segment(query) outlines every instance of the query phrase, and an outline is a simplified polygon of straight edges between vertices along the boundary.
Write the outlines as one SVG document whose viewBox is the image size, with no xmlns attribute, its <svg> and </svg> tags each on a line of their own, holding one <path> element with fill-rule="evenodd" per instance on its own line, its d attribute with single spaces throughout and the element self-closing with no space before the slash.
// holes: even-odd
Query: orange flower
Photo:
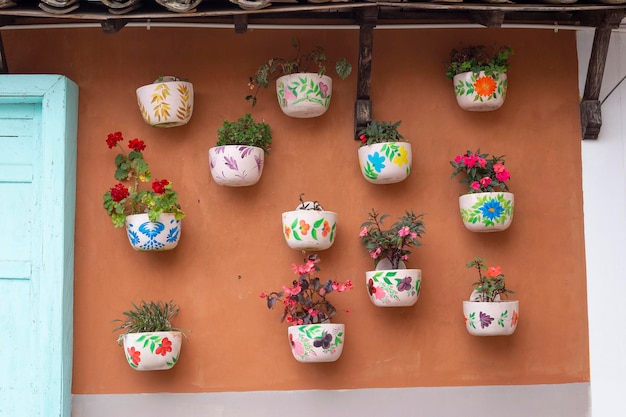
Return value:
<svg viewBox="0 0 626 417">
<path fill-rule="evenodd" d="M 495 92 L 497 85 L 494 79 L 490 76 L 485 76 L 478 78 L 474 84 L 474 89 L 477 94 L 481 96 L 486 97 L 491 96 Z"/>
<path fill-rule="evenodd" d="M 511 323 L 511 327 L 515 326 L 517 324 L 519 316 L 517 312 L 518 311 L 513 311 L 512 319 Z"/>
<path fill-rule="evenodd" d="M 309 229 L 310 229 L 310 225 L 305 222 L 304 220 L 300 220 L 299 224 L 302 235 L 306 235 L 307 234 Z"/>
<path fill-rule="evenodd" d="M 291 230 L 289 226 L 285 226 L 284 231 L 284 233 L 287 239 L 288 237 L 289 239 L 290 235 Z"/>
<path fill-rule="evenodd" d="M 327 236 L 331 229 L 330 228 L 328 221 L 324 221 L 322 231 L 322 236 L 325 237 Z"/>
<path fill-rule="evenodd" d="M 487 268 L 487 276 L 490 277 L 496 277 L 500 275 L 501 275 L 501 268 L 498 266 L 491 266 Z"/>
</svg>

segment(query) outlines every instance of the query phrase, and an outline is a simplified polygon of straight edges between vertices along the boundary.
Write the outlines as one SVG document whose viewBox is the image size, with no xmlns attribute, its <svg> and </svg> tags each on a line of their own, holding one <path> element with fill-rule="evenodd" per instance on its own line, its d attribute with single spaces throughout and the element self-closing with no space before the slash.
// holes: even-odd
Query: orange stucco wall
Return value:
<svg viewBox="0 0 626 417">
<path fill-rule="evenodd" d="M 576 49 L 574 32 L 543 30 L 376 30 L 375 35 L 371 94 L 375 119 L 402 120 L 401 132 L 413 145 L 413 170 L 406 182 L 385 186 L 369 185 L 360 174 L 356 155 L 358 144 L 352 138 L 356 75 L 343 82 L 335 79 L 333 102 L 327 114 L 314 120 L 289 119 L 280 112 L 272 92 L 263 90 L 253 111 L 245 101 L 247 77 L 269 56 L 291 54 L 290 37 L 296 34 L 304 45 L 323 45 L 331 57 L 345 56 L 357 64 L 358 31 L 254 30 L 239 36 L 227 29 L 126 28 L 113 36 L 96 29 L 15 30 L 2 32 L 11 73 L 57 73 L 66 75 L 80 86 L 76 235 L 73 393 L 185 392 L 511 384 L 542 384 L 589 381 Z M 258 295 L 292 281 L 291 263 L 302 261 L 302 254 L 287 248 L 281 233 L 280 213 L 294 209 L 300 192 L 340 214 L 336 243 L 321 254 L 321 277 L 354 281 L 356 290 L 331 297 L 339 308 L 352 311 L 336 317 L 346 324 L 346 344 L 339 362 L 317 365 L 299 364 L 292 358 L 279 311 L 268 311 Z M 145 156 L 156 176 L 172 180 L 187 214 L 181 244 L 170 253 L 136 253 L 130 248 L 123 230 L 113 228 L 102 206 L 102 195 L 113 183 L 113 153 L 104 144 L 107 133 L 121 130 L 127 139 L 138 137 L 147 143 Z M 426 213 L 424 246 L 414 251 L 408 266 L 423 269 L 423 292 L 415 307 L 400 309 L 375 308 L 367 298 L 363 272 L 374 267 L 359 245 L 358 229 L 372 207 L 396 217 L 408 209 Z M 459 218 L 457 198 L 464 188 L 451 178 L 450 158 L 470 148 L 496 154 L 505 154 L 516 199 L 516 216 L 509 231 L 492 234 L 474 234 L 465 230 Z M 175 325 L 192 331 L 175 368 L 169 372 L 137 373 L 126 364 L 111 323 L 134 301 L 171 298 L 182 307 Z M 516 51 L 509 74 L 509 95 L 503 109 L 485 114 L 464 112 L 457 107 L 443 64 L 450 49 L 462 43 L 509 43 Z M 217 186 L 210 177 L 207 153 L 223 120 L 233 120 L 251 109 L 254 117 L 271 123 L 274 141 L 261 181 L 253 187 L 234 189 Z M 460 301 L 468 297 L 474 277 L 463 265 L 475 256 L 486 257 L 489 264 L 500 264 L 521 303 L 521 320 L 516 334 L 505 338 L 469 337 L 464 327 Z M 135 89 L 169 73 L 188 78 L 195 85 L 195 115 L 187 126 L 170 129 L 149 128 L 142 120 L 135 101 Z"/>
</svg>

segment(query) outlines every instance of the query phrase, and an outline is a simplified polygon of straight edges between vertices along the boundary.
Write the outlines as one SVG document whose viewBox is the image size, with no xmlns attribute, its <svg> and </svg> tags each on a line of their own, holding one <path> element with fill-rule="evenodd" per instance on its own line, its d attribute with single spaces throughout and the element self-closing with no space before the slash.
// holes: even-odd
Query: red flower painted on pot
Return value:
<svg viewBox="0 0 626 417">
<path fill-rule="evenodd" d="M 513 327 L 517 324 L 519 317 L 517 311 L 513 311 L 512 319 L 511 323 L 511 327 Z"/>
<path fill-rule="evenodd" d="M 284 231 L 286 237 L 289 238 L 290 236 L 290 234 L 291 230 L 289 226 L 285 226 Z"/>
<path fill-rule="evenodd" d="M 171 352 L 172 350 L 172 342 L 166 337 L 162 339 L 161 343 L 157 348 L 155 351 L 155 354 L 165 356 L 167 352 Z"/>
<path fill-rule="evenodd" d="M 474 89 L 477 94 L 481 96 L 486 97 L 491 96 L 495 91 L 497 87 L 495 80 L 490 76 L 485 76 L 478 78 L 474 84 Z"/>
<path fill-rule="evenodd" d="M 136 350 L 135 347 L 129 347 L 131 348 L 127 348 L 127 353 L 128 351 L 129 358 L 134 366 L 138 366 L 141 360 L 140 357 L 141 352 Z"/>
</svg>

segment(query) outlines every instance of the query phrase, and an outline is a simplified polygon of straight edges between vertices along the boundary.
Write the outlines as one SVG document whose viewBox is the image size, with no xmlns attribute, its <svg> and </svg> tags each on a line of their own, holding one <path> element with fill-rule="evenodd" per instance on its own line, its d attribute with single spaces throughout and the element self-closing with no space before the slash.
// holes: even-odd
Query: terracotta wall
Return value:
<svg viewBox="0 0 626 417">
<path fill-rule="evenodd" d="M 531 30 L 376 30 L 371 89 L 375 119 L 402 120 L 401 131 L 413 144 L 413 172 L 405 182 L 386 186 L 369 185 L 360 174 L 356 156 L 358 143 L 352 140 L 356 75 L 343 82 L 336 79 L 333 101 L 327 114 L 314 120 L 289 119 L 280 112 L 272 91 L 263 91 L 254 110 L 245 101 L 247 77 L 269 56 L 291 54 L 290 37 L 296 34 L 305 45 L 323 44 L 331 57 L 345 56 L 357 64 L 358 31 L 254 30 L 238 36 L 232 30 L 204 29 L 126 28 L 116 35 L 105 35 L 98 28 L 2 31 L 11 73 L 57 73 L 67 75 L 80 86 L 76 237 L 74 365 L 73 393 L 185 392 L 568 383 L 589 380 L 576 48 L 574 32 Z M 291 263 L 302 261 L 302 254 L 286 247 L 281 232 L 281 213 L 295 208 L 300 192 L 340 214 L 335 246 L 321 253 L 321 277 L 354 281 L 355 291 L 331 295 L 337 306 L 352 312 L 336 316 L 346 324 L 346 343 L 342 358 L 333 364 L 301 365 L 292 358 L 279 311 L 268 311 L 258 293 L 278 288 L 292 280 Z M 114 229 L 102 206 L 102 195 L 113 183 L 113 152 L 105 146 L 106 134 L 121 130 L 128 140 L 137 137 L 148 143 L 145 155 L 155 175 L 172 180 L 187 214 L 181 244 L 170 253 L 138 253 L 131 250 L 123 229 Z M 363 273 L 374 265 L 359 246 L 359 227 L 372 207 L 397 217 L 406 209 L 426 213 L 424 246 L 415 250 L 408 266 L 423 269 L 423 291 L 416 306 L 403 309 L 374 308 L 367 296 Z M 509 231 L 478 235 L 465 230 L 459 218 L 457 198 L 464 188 L 451 178 L 450 159 L 470 148 L 505 155 L 516 200 L 516 216 Z M 176 368 L 168 372 L 134 372 L 126 363 L 111 322 L 135 301 L 173 298 L 182 308 L 175 325 L 191 330 Z M 450 49 L 462 43 L 508 43 L 516 51 L 509 74 L 509 95 L 503 109 L 485 114 L 463 112 L 457 106 L 443 64 Z M 256 186 L 238 189 L 218 187 L 210 177 L 207 153 L 223 120 L 231 120 L 252 109 L 253 116 L 271 124 L 274 142 L 261 180 Z M 521 320 L 515 335 L 504 338 L 469 337 L 464 327 L 460 301 L 468 298 L 474 278 L 464 264 L 475 256 L 487 257 L 487 263 L 500 265 L 521 304 Z M 152 129 L 142 121 L 135 99 L 134 89 L 168 73 L 187 78 L 194 83 L 196 106 L 190 124 L 174 129 Z"/>
</svg>

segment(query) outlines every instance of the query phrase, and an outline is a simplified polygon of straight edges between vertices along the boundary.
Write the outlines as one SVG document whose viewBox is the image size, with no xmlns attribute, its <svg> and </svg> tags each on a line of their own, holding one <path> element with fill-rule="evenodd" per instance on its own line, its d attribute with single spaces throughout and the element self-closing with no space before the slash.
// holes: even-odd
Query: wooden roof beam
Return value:
<svg viewBox="0 0 626 417">
<path fill-rule="evenodd" d="M 598 22 L 595 31 L 591 54 L 588 67 L 584 92 L 580 107 L 581 126 L 582 140 L 590 139 L 595 141 L 598 137 L 602 123 L 601 110 L 601 104 L 599 97 L 609 46 L 612 29 L 619 26 L 619 24 L 624 17 L 624 9 L 603 12 L 601 18 Z"/>
<path fill-rule="evenodd" d="M 479 24 L 488 28 L 500 28 L 504 22 L 505 14 L 504 10 L 495 10 L 491 11 L 471 12 L 470 11 L 469 16 L 472 22 Z"/>
<path fill-rule="evenodd" d="M 373 35 L 378 16 L 378 7 L 368 7 L 367 8 L 356 10 L 357 20 L 360 26 L 359 35 L 359 47 L 357 91 L 357 97 L 355 105 L 354 134 L 355 141 L 358 139 L 358 132 L 365 128 L 372 119 L 372 105 L 370 97 L 371 73 L 373 45 Z"/>
</svg>

